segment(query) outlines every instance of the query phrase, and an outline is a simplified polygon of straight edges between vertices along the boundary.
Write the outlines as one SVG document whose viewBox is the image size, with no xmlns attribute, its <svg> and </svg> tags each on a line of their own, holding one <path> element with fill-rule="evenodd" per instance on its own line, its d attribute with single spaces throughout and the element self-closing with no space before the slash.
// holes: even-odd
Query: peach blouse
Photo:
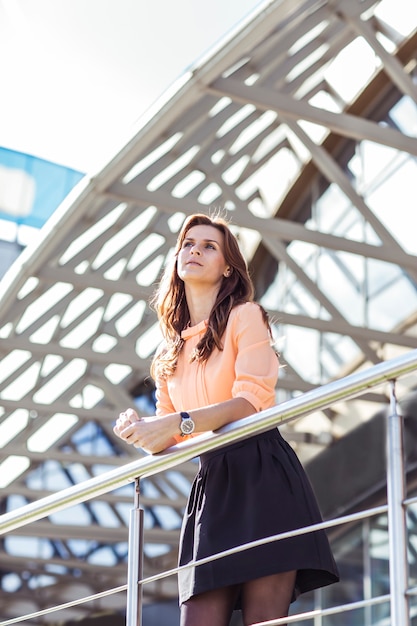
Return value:
<svg viewBox="0 0 417 626">
<path fill-rule="evenodd" d="M 184 330 L 182 336 L 185 340 L 174 374 L 166 380 L 157 381 L 156 398 L 156 415 L 163 415 L 174 412 L 186 411 L 214 404 L 237 397 L 242 397 L 248 400 L 256 412 L 275 405 L 275 387 L 278 376 L 278 358 L 271 345 L 270 337 L 259 307 L 256 303 L 249 302 L 232 308 L 223 338 L 223 350 L 214 349 L 208 360 L 202 363 L 196 361 L 190 362 L 190 357 L 195 347 L 205 332 L 207 325 L 206 320 Z"/>
</svg>

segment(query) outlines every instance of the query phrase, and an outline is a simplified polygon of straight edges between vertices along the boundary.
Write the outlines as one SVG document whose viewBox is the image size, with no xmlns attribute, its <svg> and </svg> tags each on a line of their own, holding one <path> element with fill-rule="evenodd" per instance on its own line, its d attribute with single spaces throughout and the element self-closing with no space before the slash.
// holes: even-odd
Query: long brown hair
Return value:
<svg viewBox="0 0 417 626">
<path fill-rule="evenodd" d="M 186 219 L 178 236 L 174 256 L 171 264 L 165 268 L 160 284 L 151 302 L 157 313 L 164 339 L 164 343 L 161 350 L 157 351 L 151 366 L 151 375 L 155 378 L 164 378 L 173 374 L 184 341 L 181 337 L 181 333 L 191 321 L 186 299 L 184 282 L 179 278 L 177 271 L 177 259 L 187 233 L 193 226 L 206 225 L 214 227 L 223 234 L 224 242 L 223 252 L 226 264 L 231 268 L 231 276 L 223 278 L 216 300 L 209 317 L 207 330 L 196 347 L 192 360 L 206 361 L 215 347 L 222 351 L 221 338 L 225 330 L 230 312 L 236 305 L 253 300 L 254 291 L 245 260 L 239 248 L 237 240 L 224 219 L 218 216 L 210 217 L 204 214 L 194 214 Z"/>
</svg>

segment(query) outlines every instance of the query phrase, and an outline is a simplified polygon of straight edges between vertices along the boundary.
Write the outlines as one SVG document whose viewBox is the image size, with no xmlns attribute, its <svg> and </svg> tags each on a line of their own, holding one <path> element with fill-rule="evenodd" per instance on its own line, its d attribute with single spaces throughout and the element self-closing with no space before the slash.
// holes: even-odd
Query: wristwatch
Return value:
<svg viewBox="0 0 417 626">
<path fill-rule="evenodd" d="M 180 413 L 181 419 L 180 425 L 181 435 L 183 437 L 192 434 L 195 429 L 195 423 L 187 412 L 182 412 Z"/>
</svg>

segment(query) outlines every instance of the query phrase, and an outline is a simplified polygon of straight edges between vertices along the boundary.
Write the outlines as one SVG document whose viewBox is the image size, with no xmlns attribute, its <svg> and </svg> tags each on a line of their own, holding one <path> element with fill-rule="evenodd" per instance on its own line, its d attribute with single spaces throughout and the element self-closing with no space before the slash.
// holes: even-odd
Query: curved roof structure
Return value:
<svg viewBox="0 0 417 626">
<path fill-rule="evenodd" d="M 388 0 L 278 0 L 267 2 L 209 56 L 191 69 L 149 113 L 125 148 L 93 179 L 84 179 L 44 227 L 37 245 L 27 248 L 0 283 L 0 478 L 3 512 L 128 461 L 139 453 L 116 441 L 111 429 L 118 412 L 135 402 L 141 411 L 152 414 L 154 400 L 148 365 L 160 338 L 155 315 L 146 305 L 186 215 L 220 208 L 231 221 L 250 266 L 258 297 L 271 314 L 277 343 L 284 366 L 277 391 L 278 402 L 357 369 L 417 347 L 417 248 L 411 222 L 415 213 L 413 185 L 417 172 L 417 10 L 408 3 Z M 127 489 L 39 522 L 3 540 L 1 603 L 4 615 L 11 616 L 125 583 L 128 510 L 132 507 L 132 492 Z M 143 484 L 146 531 L 145 575 L 175 565 L 179 523 L 195 465 L 191 463 Z M 284 431 L 305 461 L 373 414 L 385 399 L 384 390 L 362 399 L 301 420 Z M 146 587 L 147 599 L 176 595 L 175 579 Z M 125 597 L 101 599 L 100 607 L 123 608 Z M 64 613 L 64 617 L 84 615 L 89 609 L 80 607 Z M 402 381 L 401 393 L 406 393 L 413 381 Z"/>
</svg>

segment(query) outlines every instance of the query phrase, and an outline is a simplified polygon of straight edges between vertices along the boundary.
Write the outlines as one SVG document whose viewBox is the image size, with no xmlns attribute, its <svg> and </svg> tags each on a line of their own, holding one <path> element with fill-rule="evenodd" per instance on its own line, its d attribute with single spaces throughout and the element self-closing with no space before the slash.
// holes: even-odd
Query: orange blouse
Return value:
<svg viewBox="0 0 417 626">
<path fill-rule="evenodd" d="M 259 307 L 256 303 L 249 302 L 232 308 L 223 338 L 223 350 L 214 349 L 208 360 L 202 363 L 197 361 L 190 362 L 190 357 L 195 347 L 205 332 L 207 325 L 206 321 L 184 330 L 182 336 L 185 340 L 174 374 L 166 380 L 158 380 L 156 386 L 156 415 L 163 415 L 174 412 L 186 411 L 214 404 L 237 397 L 242 397 L 248 400 L 256 412 L 275 405 L 275 387 L 278 376 L 278 358 L 271 345 L 270 337 Z"/>
</svg>

